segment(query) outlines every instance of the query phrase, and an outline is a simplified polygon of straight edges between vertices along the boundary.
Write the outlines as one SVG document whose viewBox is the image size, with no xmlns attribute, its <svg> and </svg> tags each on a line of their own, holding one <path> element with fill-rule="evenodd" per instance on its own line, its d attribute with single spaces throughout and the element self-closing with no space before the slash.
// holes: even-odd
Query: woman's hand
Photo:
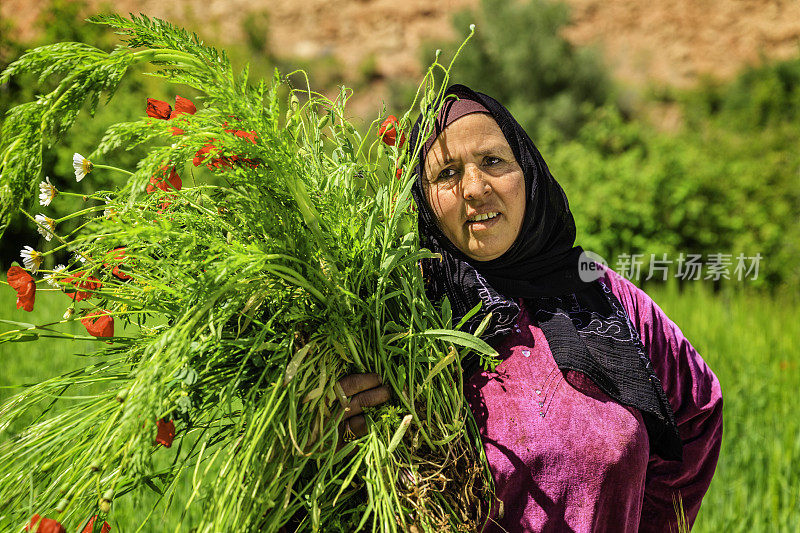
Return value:
<svg viewBox="0 0 800 533">
<path fill-rule="evenodd" d="M 344 410 L 344 415 L 339 428 L 340 441 L 338 447 L 346 443 L 367 434 L 366 420 L 362 413 L 364 408 L 377 406 L 389 400 L 391 396 L 390 389 L 382 383 L 380 375 L 373 373 L 347 375 L 339 380 L 336 385 L 337 391 Z"/>
</svg>

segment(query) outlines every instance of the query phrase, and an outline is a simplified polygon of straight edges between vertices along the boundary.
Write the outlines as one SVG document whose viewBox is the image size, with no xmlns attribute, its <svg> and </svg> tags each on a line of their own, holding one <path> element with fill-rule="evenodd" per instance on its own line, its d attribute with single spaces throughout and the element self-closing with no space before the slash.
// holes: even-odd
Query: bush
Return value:
<svg viewBox="0 0 800 533">
<path fill-rule="evenodd" d="M 602 105 L 611 99 L 612 85 L 604 67 L 593 49 L 577 48 L 560 36 L 560 32 L 570 20 L 567 5 L 543 0 L 534 0 L 527 2 L 508 2 L 504 0 L 483 0 L 476 11 L 458 13 L 452 21 L 457 35 L 461 35 L 471 23 L 476 23 L 477 30 L 473 38 L 462 52 L 451 73 L 453 81 L 463 83 L 476 90 L 489 94 L 503 103 L 534 138 L 553 133 L 569 138 L 575 135 L 595 107 Z M 438 46 L 444 50 L 456 50 L 452 44 Z M 422 46 L 426 53 L 437 46 Z M 426 56 L 422 64 L 428 64 L 431 58 Z"/>
</svg>

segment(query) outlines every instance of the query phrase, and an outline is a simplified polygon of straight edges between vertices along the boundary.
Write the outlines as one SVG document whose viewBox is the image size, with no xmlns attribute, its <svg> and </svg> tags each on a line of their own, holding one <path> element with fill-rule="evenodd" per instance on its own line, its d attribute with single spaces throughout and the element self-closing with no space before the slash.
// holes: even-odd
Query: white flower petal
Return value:
<svg viewBox="0 0 800 533">
<path fill-rule="evenodd" d="M 39 199 L 40 205 L 45 206 L 49 206 L 54 197 L 58 194 L 58 190 L 50 182 L 50 178 L 46 176 L 45 180 L 42 180 L 39 185 L 40 191 Z"/>
<path fill-rule="evenodd" d="M 91 162 L 78 153 L 74 153 L 73 158 L 73 166 L 75 173 L 76 181 L 80 182 L 86 175 L 92 171 L 93 166 Z"/>
<path fill-rule="evenodd" d="M 20 253 L 23 260 L 23 265 L 33 273 L 37 273 L 39 268 L 43 260 L 43 255 L 39 252 L 29 246 L 24 246 Z"/>
<path fill-rule="evenodd" d="M 55 233 L 55 220 L 46 216 L 38 213 L 35 217 L 37 224 L 37 230 L 47 241 L 51 240 Z"/>
</svg>

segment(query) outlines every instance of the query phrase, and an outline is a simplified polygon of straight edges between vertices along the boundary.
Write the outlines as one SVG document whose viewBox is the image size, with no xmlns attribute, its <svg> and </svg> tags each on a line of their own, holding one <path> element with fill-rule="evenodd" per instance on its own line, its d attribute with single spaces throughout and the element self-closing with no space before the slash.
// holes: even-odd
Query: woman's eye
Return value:
<svg viewBox="0 0 800 533">
<path fill-rule="evenodd" d="M 456 173 L 456 170 L 452 168 L 446 168 L 441 171 L 437 176 L 436 181 L 448 180 L 452 178 Z"/>
<path fill-rule="evenodd" d="M 497 164 L 501 162 L 501 159 L 496 157 L 491 156 L 487 156 L 484 160 L 484 164 L 488 166 L 491 166 Z"/>
</svg>

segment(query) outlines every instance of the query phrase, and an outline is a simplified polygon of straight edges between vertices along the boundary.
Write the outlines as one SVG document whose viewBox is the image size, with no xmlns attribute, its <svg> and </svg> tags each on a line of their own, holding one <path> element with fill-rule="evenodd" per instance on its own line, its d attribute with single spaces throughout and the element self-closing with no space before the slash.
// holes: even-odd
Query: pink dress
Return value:
<svg viewBox="0 0 800 533">
<path fill-rule="evenodd" d="M 523 306 L 515 333 L 504 338 L 496 347 L 503 359 L 494 372 L 478 372 L 467 381 L 464 391 L 479 427 L 499 501 L 492 510 L 485 532 L 598 532 L 677 531 L 673 497 L 680 494 L 689 524 L 693 523 L 716 466 L 722 435 L 722 396 L 718 380 L 678 328 L 644 292 L 609 270 L 601 281 L 617 296 L 640 336 L 673 409 L 683 445 L 683 461 L 666 461 L 649 453 L 649 439 L 639 411 L 614 402 L 581 373 L 569 371 L 566 378 L 557 367 L 544 335 Z"/>
</svg>

